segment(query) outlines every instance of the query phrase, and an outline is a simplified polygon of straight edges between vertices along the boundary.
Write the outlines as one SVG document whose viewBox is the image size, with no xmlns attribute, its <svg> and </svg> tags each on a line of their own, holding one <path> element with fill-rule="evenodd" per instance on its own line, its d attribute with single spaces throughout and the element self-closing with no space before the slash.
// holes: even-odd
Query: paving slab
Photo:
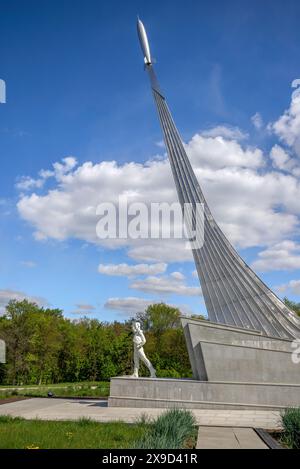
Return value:
<svg viewBox="0 0 300 469">
<path fill-rule="evenodd" d="M 8 403 L 4 404 L 0 406 L 0 415 L 9 415 L 22 417 L 26 419 L 59 420 L 75 420 L 85 417 L 101 422 L 116 421 L 124 421 L 130 423 L 134 422 L 139 418 L 144 415 L 155 418 L 167 409 L 160 408 L 137 408 L 107 407 L 107 400 L 91 399 L 66 399 L 44 398 L 32 398 L 26 400 Z M 226 412 L 215 409 L 191 409 L 196 419 L 197 424 L 201 426 L 230 427 L 256 427 L 268 429 L 280 429 L 280 411 L 228 410 Z"/>
<path fill-rule="evenodd" d="M 252 428 L 228 427 L 218 427 L 220 426 L 208 427 L 200 426 L 198 432 L 197 449 L 268 449 L 267 445 L 265 444 Z"/>
</svg>

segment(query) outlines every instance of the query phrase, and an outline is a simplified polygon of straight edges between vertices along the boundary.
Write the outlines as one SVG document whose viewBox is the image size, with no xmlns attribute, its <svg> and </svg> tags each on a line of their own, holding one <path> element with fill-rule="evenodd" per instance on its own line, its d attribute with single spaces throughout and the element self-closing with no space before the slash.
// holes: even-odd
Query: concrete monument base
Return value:
<svg viewBox="0 0 300 469">
<path fill-rule="evenodd" d="M 133 378 L 124 376 L 111 379 L 110 394 L 108 405 L 114 407 L 175 408 L 173 407 L 200 409 L 204 408 L 215 409 L 239 409 L 276 410 L 291 406 L 300 406 L 300 385 L 284 384 L 216 382 L 204 382 L 206 381 L 157 378 Z"/>
<path fill-rule="evenodd" d="M 182 322 L 194 379 L 172 379 L 119 377 L 111 379 L 109 406 L 136 407 L 168 407 L 226 409 L 278 409 L 294 406 L 300 406 L 300 364 L 293 363 L 292 356 L 294 349 L 290 340 L 266 336 L 258 331 L 213 323 L 208 321 L 201 321 L 183 317 Z"/>
<path fill-rule="evenodd" d="M 276 338 L 264 335 L 258 331 L 219 324 L 213 322 L 182 317 L 181 319 L 194 379 L 203 381 L 247 382 L 285 384 L 300 384 L 300 364 L 295 364 L 292 358 L 294 350 L 292 340 Z"/>
</svg>

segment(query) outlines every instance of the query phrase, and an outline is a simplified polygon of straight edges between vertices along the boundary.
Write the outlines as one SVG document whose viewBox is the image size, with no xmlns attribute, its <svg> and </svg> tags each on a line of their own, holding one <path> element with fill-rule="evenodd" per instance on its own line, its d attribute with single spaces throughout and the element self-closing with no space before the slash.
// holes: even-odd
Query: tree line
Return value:
<svg viewBox="0 0 300 469">
<path fill-rule="evenodd" d="M 132 319 L 122 323 L 117 321 L 110 323 L 88 318 L 77 320 L 71 320 L 63 316 L 62 310 L 40 307 L 36 304 L 25 300 L 21 301 L 11 300 L 7 306 L 5 314 L 0 317 L 0 337 L 6 342 L 7 364 L 0 364 L 0 384 L 15 385 L 56 383 L 61 382 L 94 381 L 107 380 L 113 376 L 132 374 L 133 353 L 131 323 Z M 158 376 L 179 377 L 191 377 L 191 371 L 183 333 L 180 323 L 180 310 L 161 303 L 149 306 L 145 313 L 138 314 L 134 319 L 140 320 L 145 331 L 147 342 L 145 350 L 156 369 Z M 147 376 L 146 368 L 141 371 Z"/>
<path fill-rule="evenodd" d="M 93 381 L 109 380 L 110 376 L 131 375 L 133 368 L 133 350 L 131 324 L 133 319 L 140 321 L 145 332 L 147 341 L 145 351 L 156 369 L 158 377 L 191 377 L 192 374 L 180 319 L 181 312 L 177 309 L 162 303 L 150 305 L 145 312 L 138 313 L 134 318 L 124 322 L 102 322 L 96 319 L 85 318 L 78 320 L 72 320 L 63 316 L 63 310 L 40 307 L 36 304 L 25 300 L 21 301 L 11 300 L 7 306 L 5 314 L 0 317 L 0 338 L 6 342 L 6 364 L 0 364 L 0 384 L 14 385 L 41 384 L 64 382 Z M 284 298 L 285 304 L 300 316 L 300 304 Z M 143 375 L 148 376 L 147 370 L 141 365 Z M 204 319 L 202 315 L 193 317 Z"/>
</svg>

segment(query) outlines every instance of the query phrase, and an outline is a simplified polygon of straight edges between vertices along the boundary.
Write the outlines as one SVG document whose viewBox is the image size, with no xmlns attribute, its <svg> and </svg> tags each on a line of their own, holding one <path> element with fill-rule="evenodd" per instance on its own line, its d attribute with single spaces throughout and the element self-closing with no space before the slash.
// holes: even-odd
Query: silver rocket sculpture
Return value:
<svg viewBox="0 0 300 469">
<path fill-rule="evenodd" d="M 137 22 L 137 30 L 140 43 L 144 57 L 144 59 L 145 65 L 149 65 L 152 63 L 151 58 L 150 49 L 148 40 L 144 25 L 143 24 L 142 22 L 138 17 Z"/>
<path fill-rule="evenodd" d="M 152 89 L 174 178 L 179 200 L 182 205 L 188 203 L 194 205 L 201 203 L 204 207 L 204 241 L 202 246 L 192 250 L 208 314 L 210 320 L 214 322 L 260 331 L 267 336 L 285 338 L 300 338 L 300 318 L 283 303 L 252 270 L 242 259 L 227 239 L 214 218 L 210 210 L 187 155 L 183 144 L 155 75 L 148 40 L 143 23 L 138 19 L 137 26 L 138 34 L 144 57 L 145 67 L 149 75 Z"/>
</svg>

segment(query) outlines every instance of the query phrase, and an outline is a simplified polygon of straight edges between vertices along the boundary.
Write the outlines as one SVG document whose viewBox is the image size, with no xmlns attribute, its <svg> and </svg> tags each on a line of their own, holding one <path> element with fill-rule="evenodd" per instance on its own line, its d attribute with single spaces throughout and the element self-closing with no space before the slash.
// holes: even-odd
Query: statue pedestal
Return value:
<svg viewBox="0 0 300 469">
<path fill-rule="evenodd" d="M 187 408 L 234 409 L 279 409 L 292 406 L 300 406 L 300 364 L 293 363 L 292 356 L 293 350 L 292 341 L 279 339 L 265 336 L 258 332 L 239 328 L 186 318 L 182 318 L 182 322 L 193 373 L 194 379 L 143 378 L 119 377 L 111 379 L 109 406 L 170 408 L 175 407 Z"/>
<path fill-rule="evenodd" d="M 111 379 L 110 394 L 108 402 L 108 406 L 119 407 L 164 408 L 172 408 L 177 407 L 181 408 L 204 409 L 242 409 L 275 410 L 291 406 L 300 406 L 300 385 L 255 383 L 213 382 L 206 381 L 157 378 L 142 378 L 116 377 Z"/>
</svg>

